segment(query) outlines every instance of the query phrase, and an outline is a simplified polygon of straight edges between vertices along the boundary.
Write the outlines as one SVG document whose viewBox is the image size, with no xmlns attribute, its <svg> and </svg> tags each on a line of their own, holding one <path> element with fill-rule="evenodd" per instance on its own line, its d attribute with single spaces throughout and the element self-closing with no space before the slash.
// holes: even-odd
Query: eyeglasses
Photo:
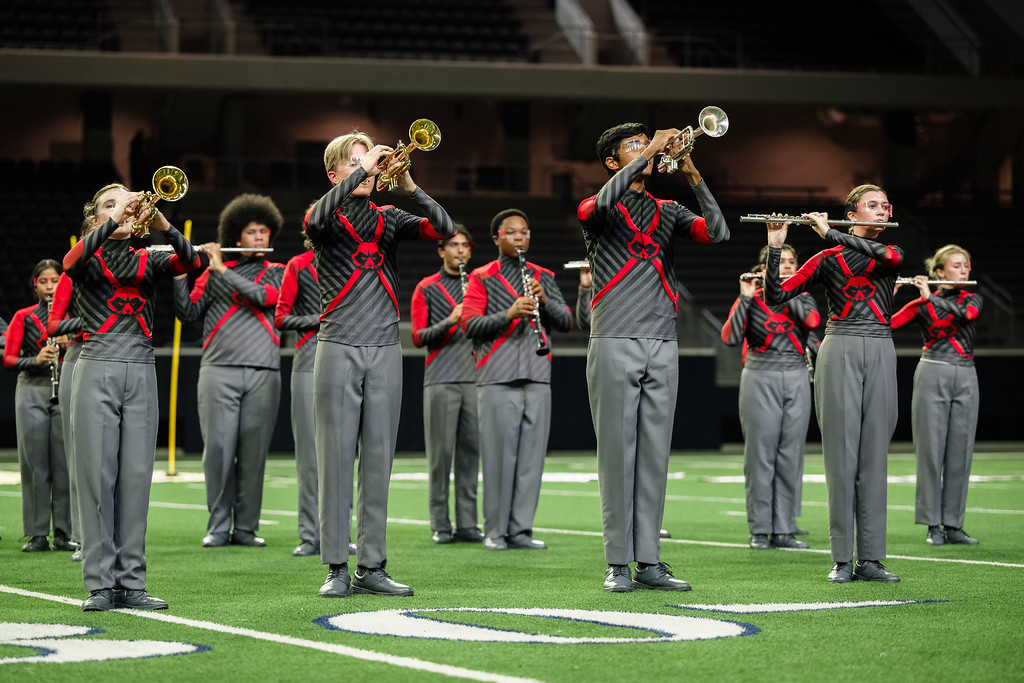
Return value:
<svg viewBox="0 0 1024 683">
<path fill-rule="evenodd" d="M 631 139 L 623 142 L 622 147 L 622 152 L 628 152 L 643 149 L 650 144 L 648 140 L 642 139 Z"/>
<path fill-rule="evenodd" d="M 499 232 L 500 236 L 509 239 L 514 239 L 518 237 L 523 237 L 525 238 L 530 236 L 530 230 L 526 229 L 525 231 L 516 231 L 500 230 Z"/>
<path fill-rule="evenodd" d="M 892 204 L 885 202 L 881 203 L 872 201 L 864 204 L 854 204 L 854 210 L 862 209 L 871 212 L 875 212 L 880 209 L 888 214 L 891 218 L 893 214 L 893 208 Z"/>
<path fill-rule="evenodd" d="M 364 160 L 364 157 L 358 157 L 352 156 L 348 161 L 346 165 L 347 168 L 353 168 L 359 166 L 361 166 Z"/>
</svg>

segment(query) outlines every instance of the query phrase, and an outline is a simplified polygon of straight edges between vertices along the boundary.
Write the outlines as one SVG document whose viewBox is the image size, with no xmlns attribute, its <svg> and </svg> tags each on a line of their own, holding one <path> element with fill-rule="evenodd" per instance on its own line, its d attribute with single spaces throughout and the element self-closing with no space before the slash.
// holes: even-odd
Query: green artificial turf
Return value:
<svg viewBox="0 0 1024 683">
<path fill-rule="evenodd" d="M 435 545 L 430 540 L 423 455 L 397 457 L 390 491 L 387 568 L 393 577 L 416 590 L 411 598 L 360 596 L 329 600 L 316 596 L 327 570 L 316 557 L 291 557 L 297 538 L 294 463 L 286 457 L 268 461 L 260 535 L 267 539 L 267 548 L 200 548 L 207 515 L 198 458 L 178 460 L 176 478 L 153 484 L 147 542 L 148 590 L 171 603 L 169 610 L 147 616 L 125 612 L 83 613 L 80 567 L 65 553 L 20 553 L 20 487 L 0 485 L 0 623 L 61 624 L 101 629 L 73 640 L 171 641 L 202 645 L 202 651 L 172 656 L 62 663 L 21 661 L 40 652 L 38 642 L 17 640 L 18 627 L 0 627 L 0 679 L 7 680 L 239 680 L 264 681 L 373 678 L 381 681 L 467 680 L 614 681 L 632 680 L 799 681 L 881 679 L 904 681 L 1024 681 L 1024 599 L 1024 453 L 1009 448 L 976 453 L 972 474 L 985 479 L 971 484 L 965 529 L 982 542 L 980 546 L 926 546 L 924 527 L 914 525 L 913 455 L 904 445 L 889 455 L 888 567 L 903 578 L 899 584 L 829 584 L 827 514 L 821 454 L 808 453 L 800 525 L 810 531 L 810 551 L 748 550 L 741 455 L 707 452 L 672 456 L 664 525 L 673 537 L 662 542 L 662 559 L 694 586 L 691 592 L 638 591 L 612 595 L 601 590 L 604 570 L 594 455 L 552 454 L 547 463 L 534 533 L 550 550 L 490 552 L 469 544 Z M 325 629 L 321 617 L 380 610 L 408 610 L 416 613 L 428 639 Z M 738 625 L 751 635 L 662 643 L 658 633 L 618 625 L 621 614 L 674 615 L 671 624 Z M 500 639 L 509 631 L 565 639 L 623 639 L 627 642 L 508 643 L 445 640 L 438 637 L 446 623 L 479 625 Z M 899 605 L 736 614 L 695 610 L 686 606 L 877 601 L 916 601 Z M 499 611 L 518 608 L 586 610 L 578 620 Z M 612 612 L 605 624 L 590 611 Z M 18 465 L 6 461 L 0 470 L 15 472 Z"/>
</svg>

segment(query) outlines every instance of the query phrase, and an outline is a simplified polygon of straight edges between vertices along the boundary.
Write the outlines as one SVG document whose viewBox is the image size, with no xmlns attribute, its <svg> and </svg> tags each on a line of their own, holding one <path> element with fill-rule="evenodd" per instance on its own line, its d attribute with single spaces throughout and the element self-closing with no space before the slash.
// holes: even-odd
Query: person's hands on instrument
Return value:
<svg viewBox="0 0 1024 683">
<path fill-rule="evenodd" d="M 592 272 L 589 266 L 580 267 L 579 286 L 585 289 L 591 288 L 593 281 Z"/>
<path fill-rule="evenodd" d="M 209 270 L 223 274 L 226 270 L 226 266 L 224 266 L 220 243 L 214 242 L 209 242 L 200 245 L 199 250 L 206 254 L 209 260 Z"/>
<path fill-rule="evenodd" d="M 740 296 L 754 297 L 757 287 L 757 280 L 741 279 L 739 280 Z"/>
<path fill-rule="evenodd" d="M 531 278 L 529 282 L 529 293 L 542 305 L 546 304 L 547 300 L 546 294 L 543 287 L 539 281 Z"/>
<path fill-rule="evenodd" d="M 394 149 L 386 145 L 376 145 L 366 153 L 363 160 L 362 167 L 366 172 L 368 176 L 374 176 L 385 170 L 377 165 L 379 160 L 391 153 Z"/>
<path fill-rule="evenodd" d="M 771 247 L 781 248 L 785 243 L 788 233 L 789 221 L 779 222 L 774 222 L 770 221 L 766 223 L 768 239 L 768 245 Z M 779 215 L 776 213 L 771 213 L 773 217 Z"/>
<path fill-rule="evenodd" d="M 536 308 L 536 303 L 533 298 L 526 296 L 521 296 L 515 300 L 505 314 L 511 320 L 522 317 L 532 316 Z"/>
<path fill-rule="evenodd" d="M 917 275 L 913 276 L 911 284 L 917 288 L 922 298 L 927 299 L 931 294 L 931 292 L 928 283 L 928 275 Z"/>
<path fill-rule="evenodd" d="M 449 316 L 449 320 L 450 324 L 457 324 L 461 319 L 462 312 L 463 308 L 463 304 L 459 302 L 453 309 Z"/>
<path fill-rule="evenodd" d="M 696 168 L 692 160 L 692 154 L 680 159 L 678 170 L 682 172 L 691 186 L 696 186 L 702 182 L 702 178 L 699 171 Z"/>
<path fill-rule="evenodd" d="M 806 218 L 811 221 L 810 225 L 815 232 L 824 239 L 830 227 L 827 222 L 828 220 L 828 214 L 824 212 L 809 212 L 801 215 L 802 218 Z"/>
<path fill-rule="evenodd" d="M 143 223 L 149 215 L 153 214 L 154 217 L 150 225 L 156 230 L 161 232 L 165 232 L 169 230 L 171 226 L 169 222 L 159 209 L 154 204 L 148 204 L 142 208 L 139 216 L 137 220 Z"/>
<path fill-rule="evenodd" d="M 410 171 L 407 169 L 399 178 L 399 183 L 402 190 L 408 195 L 413 194 L 417 188 L 416 183 L 412 180 Z"/>
<path fill-rule="evenodd" d="M 657 130 L 647 147 L 640 153 L 649 160 L 653 160 L 658 154 L 667 153 L 666 147 L 669 147 L 675 137 L 680 133 L 680 129 L 670 128 L 671 129 Z"/>
<path fill-rule="evenodd" d="M 114 239 L 127 239 L 132 233 L 132 223 L 138 216 L 141 200 L 144 194 L 143 192 L 130 192 L 122 195 L 111 210 L 109 216 L 119 227 L 109 236 Z"/>
<path fill-rule="evenodd" d="M 59 352 L 57 345 L 44 344 L 36 356 L 36 361 L 37 365 L 47 365 L 57 360 Z"/>
</svg>

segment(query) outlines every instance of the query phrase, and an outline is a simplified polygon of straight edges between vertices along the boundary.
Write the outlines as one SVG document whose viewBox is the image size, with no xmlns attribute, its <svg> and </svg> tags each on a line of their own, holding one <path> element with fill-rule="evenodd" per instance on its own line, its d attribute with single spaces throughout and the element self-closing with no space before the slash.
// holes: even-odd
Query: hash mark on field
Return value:
<svg viewBox="0 0 1024 683">
<path fill-rule="evenodd" d="M 340 645 L 307 640 L 284 635 L 184 618 L 164 613 L 124 609 L 115 612 L 132 616 L 152 619 L 158 621 L 281 644 L 307 648 L 350 657 L 367 661 L 470 680 L 500 683 L 541 683 L 535 679 L 530 679 L 479 671 L 421 660 Z M 81 606 L 81 600 L 31 591 L 0 584 L 0 591 L 13 594 L 77 606 Z"/>
</svg>

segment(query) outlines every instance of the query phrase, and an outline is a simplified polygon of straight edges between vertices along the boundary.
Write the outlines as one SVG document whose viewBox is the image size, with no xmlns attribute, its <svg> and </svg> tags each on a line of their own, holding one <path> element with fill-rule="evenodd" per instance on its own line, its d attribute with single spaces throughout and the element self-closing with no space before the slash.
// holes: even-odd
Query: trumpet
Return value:
<svg viewBox="0 0 1024 683">
<path fill-rule="evenodd" d="M 544 338 L 538 298 L 531 293 L 529 285 L 531 277 L 528 270 L 525 257 L 525 252 L 521 247 L 517 247 L 517 253 L 520 265 L 524 296 L 528 296 L 533 299 L 535 306 L 531 322 L 537 345 L 536 354 L 541 356 L 550 354 L 550 349 Z"/>
<path fill-rule="evenodd" d="M 58 353 L 57 358 L 49 363 L 50 369 L 51 393 L 49 400 L 50 403 L 55 405 L 59 403 L 60 362 Z M 58 343 L 54 337 L 48 335 L 46 342 L 47 346 L 57 347 Z M 46 295 L 48 318 L 52 307 L 53 299 L 52 295 Z"/>
<path fill-rule="evenodd" d="M 137 208 L 139 212 L 145 207 L 150 207 L 150 214 L 142 221 L 137 220 L 133 222 L 132 229 L 133 234 L 138 237 L 147 237 L 149 233 L 149 228 L 158 211 L 153 207 L 159 199 L 172 202 L 178 201 L 185 195 L 188 189 L 188 179 L 184 172 L 177 167 L 168 165 L 158 168 L 152 178 L 153 192 L 146 192 Z"/>
<path fill-rule="evenodd" d="M 751 214 L 743 216 L 739 219 L 741 223 L 763 222 L 764 223 L 780 223 L 789 222 L 794 224 L 809 225 L 813 223 L 811 219 L 800 216 L 786 215 Z M 826 222 L 830 226 L 841 227 L 848 227 L 862 225 L 876 226 L 886 228 L 895 228 L 899 227 L 899 222 L 893 222 L 853 221 L 847 220 L 835 220 L 830 219 Z"/>
<path fill-rule="evenodd" d="M 722 136 L 728 131 L 729 121 L 727 114 L 720 108 L 716 106 L 707 106 L 698 114 L 698 129 L 694 130 L 691 126 L 687 126 L 679 134 L 672 138 L 666 148 L 674 146 L 677 142 L 682 144 L 681 150 L 675 154 L 663 154 L 658 166 L 658 171 L 670 174 L 677 170 L 679 162 L 692 153 L 695 139 L 703 134 L 716 138 Z"/>
<path fill-rule="evenodd" d="M 413 149 L 420 149 L 424 151 L 431 151 L 439 146 L 441 139 L 440 131 L 436 124 L 428 119 L 414 120 L 409 129 L 410 142 L 407 146 L 400 140 L 392 153 L 377 161 L 377 166 L 383 169 L 378 176 L 376 187 L 377 191 L 392 190 L 398 185 L 398 178 L 407 171 L 411 165 L 409 155 Z M 388 166 L 397 161 L 402 164 L 393 171 L 389 171 Z"/>
</svg>

